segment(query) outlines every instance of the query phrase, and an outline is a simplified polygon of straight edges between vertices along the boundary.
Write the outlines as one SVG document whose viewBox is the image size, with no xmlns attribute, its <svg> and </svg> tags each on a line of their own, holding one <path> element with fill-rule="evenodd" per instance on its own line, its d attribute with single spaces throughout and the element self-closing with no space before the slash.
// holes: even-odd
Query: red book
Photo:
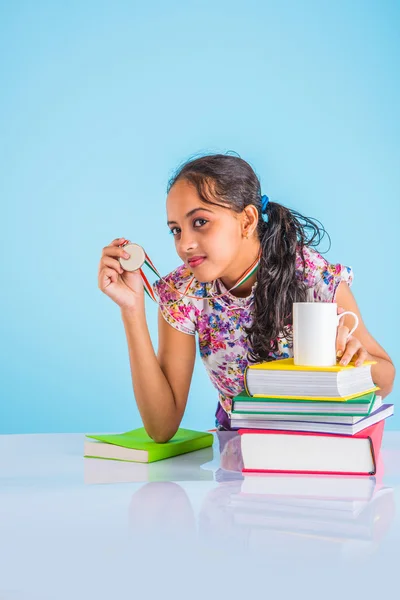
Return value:
<svg viewBox="0 0 400 600">
<path fill-rule="evenodd" d="M 355 475 L 375 475 L 380 451 L 384 427 L 384 419 L 352 436 L 345 435 L 290 431 L 247 429 L 238 430 L 241 437 L 241 448 L 244 468 L 242 473 L 285 473 Z"/>
</svg>

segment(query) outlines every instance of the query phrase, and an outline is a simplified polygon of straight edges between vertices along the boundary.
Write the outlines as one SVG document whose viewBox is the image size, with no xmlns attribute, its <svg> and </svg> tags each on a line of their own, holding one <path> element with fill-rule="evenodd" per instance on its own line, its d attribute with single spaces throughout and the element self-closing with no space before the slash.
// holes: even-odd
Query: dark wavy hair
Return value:
<svg viewBox="0 0 400 600">
<path fill-rule="evenodd" d="M 303 273 L 305 261 L 303 251 L 304 246 L 318 246 L 323 236 L 327 233 L 318 220 L 305 217 L 299 213 L 278 203 L 269 201 L 266 208 L 267 222 L 262 217 L 260 181 L 250 164 L 238 156 L 228 154 L 210 154 L 189 160 L 181 166 L 168 182 L 167 193 L 178 180 L 186 180 L 195 187 L 202 201 L 209 204 L 228 206 L 237 213 L 241 213 L 247 205 L 253 204 L 257 208 L 259 217 L 256 231 L 261 244 L 261 258 L 257 273 L 257 284 L 254 295 L 254 316 L 252 325 L 244 329 L 249 337 L 249 362 L 257 362 L 274 360 L 273 353 L 278 351 L 277 338 L 286 337 L 292 344 L 292 303 L 306 301 L 307 293 L 307 286 L 303 278 L 296 273 L 296 251 L 299 250 L 303 263 Z"/>
</svg>

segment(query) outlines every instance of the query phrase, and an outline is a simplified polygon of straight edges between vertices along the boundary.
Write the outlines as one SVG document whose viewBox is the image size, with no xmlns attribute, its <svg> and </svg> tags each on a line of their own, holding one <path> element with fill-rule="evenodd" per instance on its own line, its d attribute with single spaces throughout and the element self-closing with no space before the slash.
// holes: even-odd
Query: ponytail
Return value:
<svg viewBox="0 0 400 600">
<path fill-rule="evenodd" d="M 317 246 L 326 231 L 318 227 L 314 220 L 306 217 L 277 203 L 269 201 L 266 207 L 265 214 L 268 218 L 267 222 L 261 217 L 258 223 L 258 230 L 261 246 L 261 258 L 257 273 L 257 283 L 254 294 L 254 315 L 253 324 L 245 330 L 249 337 L 249 362 L 257 362 L 274 360 L 274 353 L 278 351 L 278 343 L 277 338 L 284 337 L 292 344 L 292 308 L 293 302 L 301 302 L 307 299 L 307 286 L 296 271 L 296 258 L 299 251 L 304 267 L 305 261 L 303 251 L 303 246 Z M 307 229 L 311 230 L 312 235 L 308 234 Z"/>
</svg>

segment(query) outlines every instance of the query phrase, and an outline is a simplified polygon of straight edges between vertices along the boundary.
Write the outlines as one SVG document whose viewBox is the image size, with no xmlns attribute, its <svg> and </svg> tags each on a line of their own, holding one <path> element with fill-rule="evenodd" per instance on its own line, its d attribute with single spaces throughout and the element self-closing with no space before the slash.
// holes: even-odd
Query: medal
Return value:
<svg viewBox="0 0 400 600">
<path fill-rule="evenodd" d="M 183 293 L 176 289 L 171 284 L 164 280 L 145 251 L 140 245 L 126 241 L 120 245 L 131 256 L 127 259 L 120 257 L 118 259 L 123 269 L 130 272 L 139 270 L 141 276 L 145 291 L 150 298 L 158 304 L 160 304 L 155 295 L 153 288 L 146 277 L 142 269 L 144 265 L 148 266 L 158 278 L 168 285 L 174 292 L 184 297 L 192 298 L 197 300 L 204 299 L 217 299 L 226 295 L 226 293 L 215 296 L 207 296 L 203 297 L 187 295 L 187 291 L 196 277 L 192 277 Z M 261 258 L 261 248 L 259 254 L 256 260 L 245 272 L 238 281 L 228 292 L 230 292 L 241 285 L 250 278 L 257 269 Z M 243 306 L 234 307 L 229 306 L 230 309 L 243 309 Z"/>
<path fill-rule="evenodd" d="M 126 242 L 120 247 L 124 247 L 124 250 L 131 256 L 127 259 L 120 257 L 119 261 L 123 269 L 130 272 L 135 271 L 141 268 L 145 262 L 146 258 L 144 249 L 140 245 L 133 243 Z"/>
</svg>

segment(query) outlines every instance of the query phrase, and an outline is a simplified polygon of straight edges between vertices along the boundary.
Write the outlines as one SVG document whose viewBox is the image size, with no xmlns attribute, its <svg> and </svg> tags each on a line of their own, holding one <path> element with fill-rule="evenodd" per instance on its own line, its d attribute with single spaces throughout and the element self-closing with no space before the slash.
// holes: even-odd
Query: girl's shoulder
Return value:
<svg viewBox="0 0 400 600">
<path fill-rule="evenodd" d="M 308 281 L 318 274 L 322 269 L 325 269 L 327 262 L 319 252 L 313 248 L 305 245 L 302 246 L 298 245 L 296 252 L 296 259 L 295 263 L 296 269 L 296 274 L 306 281 Z"/>
<path fill-rule="evenodd" d="M 341 281 L 345 281 L 350 287 L 352 285 L 354 276 L 352 267 L 343 264 L 339 262 L 330 262 L 316 250 L 309 246 L 303 245 L 298 247 L 296 254 L 296 276 L 306 284 L 308 288 L 314 288 L 314 299 L 322 301 L 333 301 L 337 287 Z"/>
</svg>

